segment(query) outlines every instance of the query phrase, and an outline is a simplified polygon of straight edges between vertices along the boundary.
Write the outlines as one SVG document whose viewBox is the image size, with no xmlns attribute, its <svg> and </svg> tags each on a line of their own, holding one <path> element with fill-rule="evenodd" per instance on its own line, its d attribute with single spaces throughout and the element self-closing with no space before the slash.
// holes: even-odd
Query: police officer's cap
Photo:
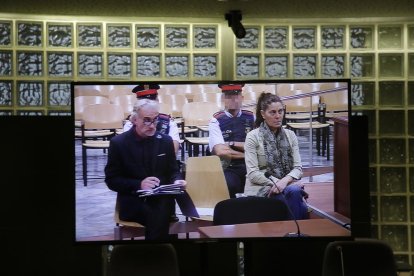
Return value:
<svg viewBox="0 0 414 276">
<path fill-rule="evenodd" d="M 218 84 L 219 88 L 221 88 L 222 92 L 226 95 L 239 95 L 242 91 L 242 86 L 243 88 L 244 84 Z"/>
<path fill-rule="evenodd" d="M 160 87 L 158 84 L 140 84 L 132 89 L 132 93 L 135 93 L 138 99 L 142 99 L 146 98 L 150 99 L 155 100 L 158 94 L 157 90 L 161 88 Z"/>
</svg>

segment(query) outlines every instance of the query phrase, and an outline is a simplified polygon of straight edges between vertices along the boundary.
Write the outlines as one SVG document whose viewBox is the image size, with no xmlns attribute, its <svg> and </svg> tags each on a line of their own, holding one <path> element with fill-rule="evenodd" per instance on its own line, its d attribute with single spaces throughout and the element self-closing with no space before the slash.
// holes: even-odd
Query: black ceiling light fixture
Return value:
<svg viewBox="0 0 414 276">
<path fill-rule="evenodd" d="M 241 22 L 242 18 L 242 16 L 241 11 L 237 10 L 233 10 L 225 14 L 225 18 L 228 22 L 228 26 L 231 27 L 233 32 L 238 39 L 244 38 L 246 35 L 246 31 L 244 27 Z"/>
</svg>

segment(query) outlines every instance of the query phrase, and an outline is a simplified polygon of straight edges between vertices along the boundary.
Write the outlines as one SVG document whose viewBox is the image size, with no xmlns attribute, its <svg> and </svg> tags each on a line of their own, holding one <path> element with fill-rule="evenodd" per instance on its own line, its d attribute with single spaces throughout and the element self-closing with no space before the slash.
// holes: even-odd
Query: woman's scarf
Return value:
<svg viewBox="0 0 414 276">
<path fill-rule="evenodd" d="M 293 168 L 293 161 L 292 150 L 287 137 L 286 133 L 282 127 L 275 133 L 271 131 L 266 123 L 262 121 L 259 131 L 263 138 L 264 148 L 265 154 L 267 161 L 267 171 L 273 176 L 280 179 L 286 176 Z"/>
</svg>

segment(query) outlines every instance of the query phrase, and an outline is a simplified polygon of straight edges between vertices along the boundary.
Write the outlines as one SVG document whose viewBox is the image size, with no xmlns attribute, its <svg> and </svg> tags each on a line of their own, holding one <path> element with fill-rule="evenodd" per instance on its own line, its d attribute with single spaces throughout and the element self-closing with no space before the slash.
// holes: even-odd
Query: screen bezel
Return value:
<svg viewBox="0 0 414 276">
<path fill-rule="evenodd" d="M 270 83 L 274 84 L 281 83 L 327 83 L 342 82 L 347 83 L 348 95 L 348 117 L 351 119 L 351 115 L 352 111 L 351 106 L 351 79 L 287 79 L 285 80 L 256 80 L 222 81 L 149 81 L 144 83 L 149 84 L 170 85 L 183 85 L 190 84 L 198 85 L 203 84 L 234 83 L 257 84 L 261 84 Z M 356 186 L 355 179 L 359 179 L 355 175 L 362 171 L 360 170 L 355 170 L 351 159 L 359 159 L 356 157 L 351 155 L 349 160 L 350 176 L 350 186 L 351 200 L 350 204 L 351 212 L 351 226 L 353 225 L 354 220 L 354 216 L 358 216 L 355 221 L 364 225 L 370 222 L 369 221 L 364 214 L 361 215 L 360 205 L 366 206 L 366 198 L 359 197 L 360 202 L 355 203 L 353 193 L 357 192 L 352 188 Z M 74 235 L 75 244 L 86 244 L 95 243 L 104 245 L 107 244 L 116 244 L 150 242 L 166 242 L 164 241 L 128 240 L 78 240 L 76 237 L 76 210 L 75 212 Z M 72 107 L 71 111 L 73 116 L 74 108 L 74 88 L 78 85 L 135 85 L 139 82 L 105 81 L 78 81 L 71 83 L 72 95 Z M 173 242 L 193 242 L 219 240 L 224 240 L 229 241 L 233 240 L 238 241 L 243 240 L 247 241 L 267 239 L 283 239 L 283 237 L 247 237 L 245 238 L 227 238 L 211 239 L 207 238 L 193 239 L 181 239 L 173 240 Z M 358 236 L 366 235 L 366 227 L 357 231 L 351 227 L 350 237 L 339 237 L 335 236 L 319 237 L 312 237 L 312 239 L 346 239 Z M 352 134 L 355 136 L 359 131 L 350 131 L 350 146 L 355 147 L 359 144 L 351 142 Z M 354 128 L 352 120 L 349 120 L 350 129 Z M 73 208 L 76 209 L 76 195 L 74 195 L 75 200 Z M 74 190 L 76 190 L 76 180 L 74 184 L 75 185 Z M 351 154 L 353 150 L 350 149 Z"/>
</svg>

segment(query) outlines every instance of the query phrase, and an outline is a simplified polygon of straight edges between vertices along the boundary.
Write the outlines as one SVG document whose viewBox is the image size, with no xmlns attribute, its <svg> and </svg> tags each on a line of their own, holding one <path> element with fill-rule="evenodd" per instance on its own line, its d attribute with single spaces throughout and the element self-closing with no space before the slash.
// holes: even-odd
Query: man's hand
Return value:
<svg viewBox="0 0 414 276">
<path fill-rule="evenodd" d="M 186 188 L 186 181 L 184 180 L 176 180 L 175 179 L 174 184 L 177 184 L 182 185 L 182 189 L 185 190 Z"/>
<path fill-rule="evenodd" d="M 142 179 L 141 185 L 141 189 L 144 190 L 149 190 L 155 188 L 159 186 L 160 180 L 156 177 L 150 176 L 152 177 L 148 177 L 143 180 Z"/>
</svg>

